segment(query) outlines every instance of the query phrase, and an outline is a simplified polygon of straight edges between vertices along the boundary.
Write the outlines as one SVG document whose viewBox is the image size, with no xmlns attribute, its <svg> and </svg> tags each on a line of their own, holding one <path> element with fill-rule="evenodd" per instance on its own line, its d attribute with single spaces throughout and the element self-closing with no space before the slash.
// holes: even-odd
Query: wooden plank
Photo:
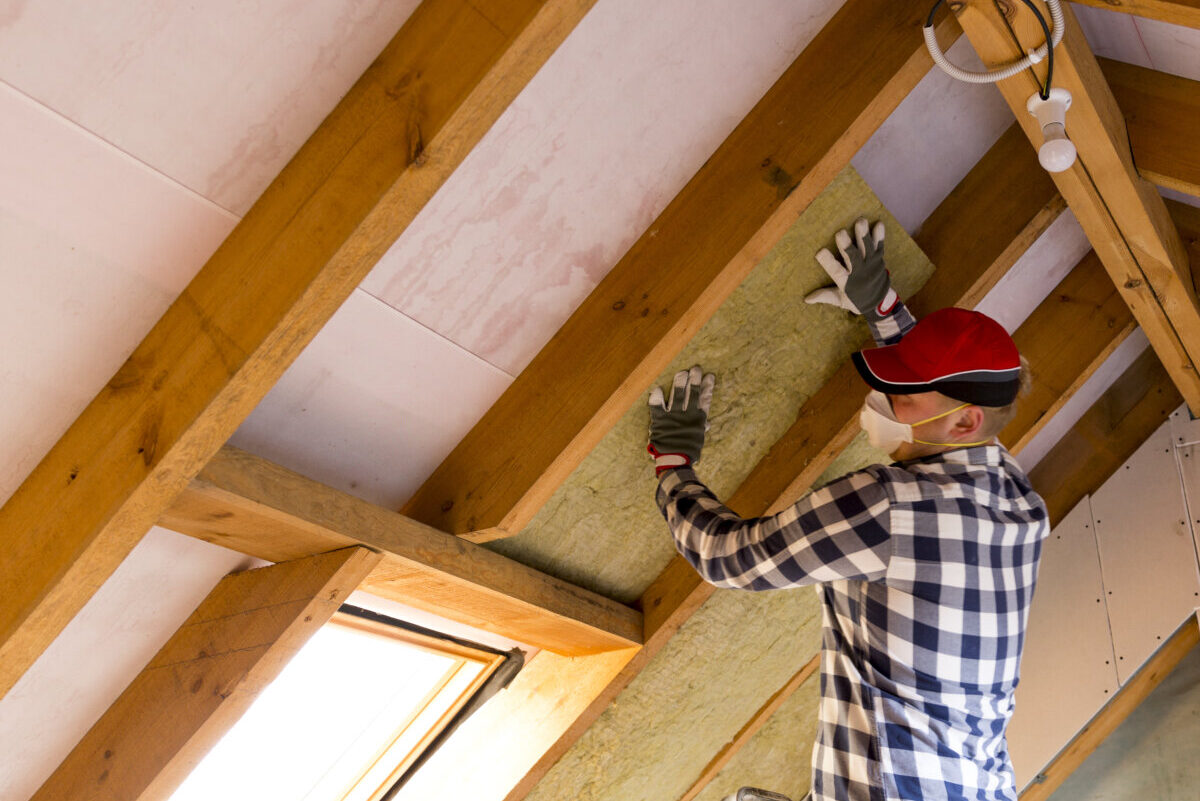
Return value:
<svg viewBox="0 0 1200 801">
<path fill-rule="evenodd" d="M 838 12 L 474 428 L 403 508 L 404 514 L 453 533 L 488 539 L 518 532 L 727 297 L 928 70 L 930 63 L 919 32 L 929 4 L 912 0 L 850 0 Z M 952 22 L 938 25 L 947 42 L 957 33 Z M 871 58 L 844 58 L 850 52 L 871 53 Z"/>
<path fill-rule="evenodd" d="M 820 658 L 819 654 L 811 659 L 778 690 L 751 718 L 735 736 L 704 769 L 695 783 L 680 797 L 679 801 L 692 801 L 721 771 L 736 754 L 770 718 L 797 689 L 814 674 L 819 666 Z"/>
<path fill-rule="evenodd" d="M 1189 616 L 1176 631 L 1158 650 L 1121 688 L 1113 697 L 1050 763 L 1020 795 L 1021 801 L 1045 801 L 1088 757 L 1147 697 L 1200 641 L 1200 627 L 1196 616 Z"/>
<path fill-rule="evenodd" d="M 1079 4 L 1138 16 L 1187 27 L 1200 28 L 1200 0 L 1072 0 Z"/>
<path fill-rule="evenodd" d="M 1031 482 L 1047 503 L 1052 526 L 1062 519 L 1082 498 L 1098 489 L 1168 417 L 1181 401 L 1181 397 L 1154 352 L 1148 349 L 1125 371 L 1028 474 Z"/>
<path fill-rule="evenodd" d="M 1200 146 L 1197 142 L 1196 132 L 1200 119 L 1200 82 L 1171 74 L 1106 59 L 1098 60 L 1125 120 L 1137 170 L 1142 177 L 1155 183 L 1191 195 L 1200 195 Z"/>
<path fill-rule="evenodd" d="M 8 589 L 0 606 L 0 697 L 7 691 L 271 387 L 591 5 L 592 0 L 516 0 L 483 4 L 461 0 L 426 0 L 312 136 L 104 388 L 0 511 L 0 579 Z"/>
<path fill-rule="evenodd" d="M 987 154 L 929 218 L 916 239 L 926 251 L 942 255 L 946 269 L 938 269 L 914 301 L 916 309 L 932 309 L 958 302 L 977 303 L 1039 234 L 1066 208 L 1014 125 Z M 857 432 L 857 413 L 867 389 L 848 363 L 802 409 L 795 424 L 775 445 L 729 500 L 730 507 L 748 516 L 759 515 L 782 503 L 792 492 L 798 495 L 809 485 L 793 478 L 802 472 L 810 485 Z M 523 798 L 678 630 L 714 592 L 681 556 L 673 559 L 639 599 L 645 618 L 644 647 L 597 697 L 506 799 L 512 801 Z"/>
<path fill-rule="evenodd" d="M 366 548 L 350 548 L 226 576 L 97 722 L 31 800 L 56 801 L 87 798 L 96 801 L 137 801 L 167 798 L 311 636 L 335 613 L 341 603 L 380 558 Z"/>
<path fill-rule="evenodd" d="M 1132 316 L 1093 250 L 1087 254 L 1034 311 L 1013 335 L 1018 349 L 1031 362 L 1032 386 L 1028 395 L 1022 398 L 1015 417 L 1000 435 L 1001 440 L 1013 453 L 1019 453 L 1136 327 Z"/>
<path fill-rule="evenodd" d="M 1200 411 L 1200 379 L 1194 363 L 1200 355 L 1200 315 L 1182 243 L 1155 187 L 1139 177 L 1133 165 L 1124 118 L 1068 5 L 1064 5 L 1065 36 L 1054 52 L 1054 85 L 1068 89 L 1074 97 L 1066 118 L 1067 131 L 1079 153 L 1071 169 L 1051 176 L 1192 411 Z M 968 0 L 955 6 L 955 13 L 983 62 L 992 66 L 1008 62 L 1043 41 L 1042 30 L 1027 7 L 1016 3 L 1005 6 L 1007 19 L 991 0 Z M 1046 62 L 997 84 L 1034 146 L 1043 143 L 1038 122 L 1026 111 L 1026 101 L 1040 88 L 1033 72 L 1044 79 Z M 1023 44 L 1018 48 L 1013 35 Z"/>
<path fill-rule="evenodd" d="M 630 607 L 545 574 L 489 550 L 311 480 L 228 445 L 215 456 L 160 519 L 160 525 L 270 561 L 288 560 L 350 545 L 364 545 L 382 553 L 382 559 L 364 581 L 362 589 L 447 618 L 564 655 L 576 656 L 640 645 L 643 615 Z"/>
</svg>

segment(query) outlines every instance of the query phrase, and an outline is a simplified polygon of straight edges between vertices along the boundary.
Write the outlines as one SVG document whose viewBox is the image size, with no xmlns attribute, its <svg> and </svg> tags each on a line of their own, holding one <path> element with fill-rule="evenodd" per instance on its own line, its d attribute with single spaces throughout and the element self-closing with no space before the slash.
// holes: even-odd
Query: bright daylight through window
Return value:
<svg viewBox="0 0 1200 801">
<path fill-rule="evenodd" d="M 174 793 L 171 801 L 262 801 L 376 801 L 383 798 L 423 750 L 502 663 L 505 655 L 381 622 L 377 616 L 362 617 L 342 611 L 314 635 Z"/>
</svg>

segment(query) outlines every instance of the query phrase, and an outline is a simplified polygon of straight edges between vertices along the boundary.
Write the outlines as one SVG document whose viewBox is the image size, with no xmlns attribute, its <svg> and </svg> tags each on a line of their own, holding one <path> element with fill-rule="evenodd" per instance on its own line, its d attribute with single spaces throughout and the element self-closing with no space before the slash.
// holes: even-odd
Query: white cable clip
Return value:
<svg viewBox="0 0 1200 801">
<path fill-rule="evenodd" d="M 1031 48 L 1026 52 L 1031 65 L 1039 63 L 1046 58 L 1044 54 L 1038 52 L 1038 48 Z"/>
</svg>

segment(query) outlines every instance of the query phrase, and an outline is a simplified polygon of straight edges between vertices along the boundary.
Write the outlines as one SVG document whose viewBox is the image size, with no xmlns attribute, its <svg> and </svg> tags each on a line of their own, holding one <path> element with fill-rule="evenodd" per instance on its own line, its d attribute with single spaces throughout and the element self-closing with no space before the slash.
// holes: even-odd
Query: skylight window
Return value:
<svg viewBox="0 0 1200 801">
<path fill-rule="evenodd" d="M 504 654 L 392 625 L 375 616 L 365 617 L 341 612 L 315 634 L 172 795 L 171 801 L 262 801 L 379 801 L 503 661 Z"/>
</svg>

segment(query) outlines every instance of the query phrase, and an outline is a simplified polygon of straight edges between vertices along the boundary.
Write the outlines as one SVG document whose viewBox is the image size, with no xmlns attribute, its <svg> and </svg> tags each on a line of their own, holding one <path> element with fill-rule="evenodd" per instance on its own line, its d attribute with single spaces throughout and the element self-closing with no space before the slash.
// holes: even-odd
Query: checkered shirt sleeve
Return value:
<svg viewBox="0 0 1200 801">
<path fill-rule="evenodd" d="M 1048 521 L 1045 506 L 1011 456 L 999 444 L 961 449 L 915 461 L 867 468 L 812 492 L 790 509 L 770 517 L 742 520 L 716 500 L 688 467 L 666 472 L 659 482 L 658 501 L 680 551 L 706 579 L 720 586 L 761 590 L 815 583 L 822 603 L 821 698 L 813 757 L 813 801 L 883 801 L 926 798 L 1016 801 L 1016 788 L 1004 732 L 1012 713 L 1027 616 Z"/>
<path fill-rule="evenodd" d="M 866 317 L 869 326 L 876 345 L 881 346 L 897 344 L 903 337 L 915 324 L 915 319 L 902 301 L 897 301 L 887 315 L 876 319 L 871 316 Z"/>
<path fill-rule="evenodd" d="M 812 493 L 787 510 L 771 517 L 743 520 L 717 500 L 688 467 L 665 472 L 659 486 L 658 501 L 675 539 L 677 549 L 706 581 L 720 587 L 749 590 L 766 590 L 849 578 L 872 579 L 883 577 L 890 553 L 887 493 L 875 478 L 866 473 L 851 474 Z"/>
</svg>

